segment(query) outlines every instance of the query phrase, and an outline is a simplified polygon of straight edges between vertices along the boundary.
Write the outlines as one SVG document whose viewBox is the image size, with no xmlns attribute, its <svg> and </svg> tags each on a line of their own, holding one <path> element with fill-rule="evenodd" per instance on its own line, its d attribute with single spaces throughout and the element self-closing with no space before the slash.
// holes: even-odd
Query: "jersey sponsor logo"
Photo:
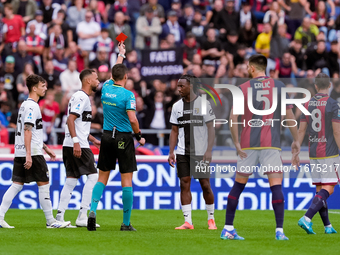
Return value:
<svg viewBox="0 0 340 255">
<path fill-rule="evenodd" d="M 116 98 L 117 95 L 115 94 L 105 93 L 105 96 L 111 98 Z"/>
<path fill-rule="evenodd" d="M 193 111 L 191 110 L 185 110 L 184 109 L 183 114 L 192 114 Z"/>
<path fill-rule="evenodd" d="M 177 122 L 181 125 L 192 124 L 202 124 L 203 126 L 203 120 L 193 119 L 191 120 L 180 120 Z"/>
<path fill-rule="evenodd" d="M 327 105 L 327 101 L 310 101 L 308 105 L 311 106 L 326 106 Z"/>
<path fill-rule="evenodd" d="M 82 114 L 82 121 L 85 122 L 91 122 L 92 118 L 92 112 L 90 111 L 84 111 Z"/>
<path fill-rule="evenodd" d="M 25 149 L 25 145 L 23 144 L 16 144 L 15 147 L 15 149 L 20 150 L 21 150 Z"/>
<path fill-rule="evenodd" d="M 32 120 L 32 113 L 29 113 L 28 117 L 26 118 Z"/>
<path fill-rule="evenodd" d="M 136 104 L 135 100 L 130 100 L 130 102 L 131 108 L 136 109 Z"/>
<path fill-rule="evenodd" d="M 316 142 L 325 142 L 325 143 L 327 142 L 327 138 L 324 136 L 320 137 L 320 138 L 315 136 L 313 137 L 310 136 L 309 138 L 309 142 L 315 143 Z"/>
<path fill-rule="evenodd" d="M 78 110 L 80 110 L 80 104 L 78 104 L 75 109 Z"/>
<path fill-rule="evenodd" d="M 38 119 L 36 121 L 36 129 L 39 130 L 37 129 L 42 129 L 43 127 L 42 118 Z"/>
</svg>

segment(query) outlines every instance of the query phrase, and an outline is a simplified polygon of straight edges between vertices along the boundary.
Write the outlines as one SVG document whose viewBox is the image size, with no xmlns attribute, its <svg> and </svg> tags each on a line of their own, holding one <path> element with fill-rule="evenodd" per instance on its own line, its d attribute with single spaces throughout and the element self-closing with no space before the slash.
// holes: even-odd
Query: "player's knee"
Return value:
<svg viewBox="0 0 340 255">
<path fill-rule="evenodd" d="M 209 181 L 203 181 L 202 183 L 201 181 L 201 185 L 202 191 L 205 191 L 203 192 L 208 193 L 212 192 L 211 188 L 210 183 Z"/>
</svg>

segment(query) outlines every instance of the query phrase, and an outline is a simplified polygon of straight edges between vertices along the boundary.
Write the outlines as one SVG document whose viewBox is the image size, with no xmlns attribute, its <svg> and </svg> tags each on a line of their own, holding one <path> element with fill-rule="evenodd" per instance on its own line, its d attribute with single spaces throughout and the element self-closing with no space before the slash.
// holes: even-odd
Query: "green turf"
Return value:
<svg viewBox="0 0 340 255">
<path fill-rule="evenodd" d="M 174 230 L 175 227 L 183 224 L 182 211 L 166 210 L 147 210 L 143 211 L 133 210 L 132 215 L 132 223 L 138 232 L 120 232 L 119 230 L 122 219 L 122 211 L 98 211 L 97 221 L 102 227 L 90 233 L 86 228 L 68 229 L 46 229 L 43 212 L 39 210 L 25 210 L 11 209 L 6 215 L 6 220 L 10 225 L 14 225 L 16 229 L 0 229 L 0 243 L 1 247 L 0 254 L 103 254 L 207 254 L 293 254 L 338 254 L 339 248 L 340 234 L 325 235 L 319 214 L 315 216 L 313 229 L 318 235 L 307 235 L 297 224 L 298 219 L 305 213 L 301 211 L 286 211 L 284 228 L 286 235 L 291 239 L 287 241 L 278 241 L 274 240 L 275 232 L 274 215 L 272 211 L 237 211 L 235 223 L 238 233 L 247 240 L 241 241 L 220 240 L 220 234 L 224 224 L 225 211 L 216 211 L 215 214 L 218 230 L 207 230 L 207 211 L 193 211 L 194 230 Z M 335 229 L 340 230 L 340 211 L 331 211 L 337 213 L 330 213 L 330 219 Z M 66 211 L 66 220 L 71 220 L 74 225 L 78 211 Z"/>
</svg>

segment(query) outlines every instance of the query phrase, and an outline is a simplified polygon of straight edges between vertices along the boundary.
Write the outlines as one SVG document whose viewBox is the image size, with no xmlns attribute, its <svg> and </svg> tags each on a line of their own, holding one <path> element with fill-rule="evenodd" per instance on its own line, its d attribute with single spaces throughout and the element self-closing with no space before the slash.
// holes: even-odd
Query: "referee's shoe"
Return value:
<svg viewBox="0 0 340 255">
<path fill-rule="evenodd" d="M 129 226 L 126 226 L 123 222 L 120 229 L 120 231 L 137 231 L 131 224 L 131 222 Z"/>
</svg>

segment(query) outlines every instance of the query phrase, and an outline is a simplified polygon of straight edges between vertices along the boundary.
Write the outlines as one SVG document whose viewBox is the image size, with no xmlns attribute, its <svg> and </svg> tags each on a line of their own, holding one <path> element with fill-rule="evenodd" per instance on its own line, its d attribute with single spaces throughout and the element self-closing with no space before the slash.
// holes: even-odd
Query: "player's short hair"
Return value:
<svg viewBox="0 0 340 255">
<path fill-rule="evenodd" d="M 96 71 L 92 69 L 85 69 L 80 73 L 79 77 L 81 81 L 82 82 L 84 78 L 90 75 Z"/>
<path fill-rule="evenodd" d="M 128 72 L 128 68 L 123 64 L 117 64 L 112 67 L 112 79 L 115 81 L 119 81 L 123 80 L 125 75 Z"/>
<path fill-rule="evenodd" d="M 254 55 L 252 55 L 249 59 L 249 65 L 251 65 L 255 66 L 257 70 L 261 71 L 265 71 L 267 66 L 267 59 L 264 55 L 258 54 Z"/>
<path fill-rule="evenodd" d="M 42 83 L 46 83 L 45 79 L 40 76 L 35 74 L 33 74 L 29 75 L 26 79 L 26 85 L 30 93 L 32 91 L 32 87 L 37 86 L 40 82 Z"/>
<path fill-rule="evenodd" d="M 329 87 L 330 83 L 330 78 L 327 74 L 323 73 L 319 73 L 315 78 L 315 86 L 316 84 L 317 88 L 322 89 L 327 89 Z"/>
<path fill-rule="evenodd" d="M 183 79 L 187 81 L 188 83 L 193 85 L 193 90 L 196 94 L 198 90 L 201 84 L 201 83 L 200 79 L 195 76 L 196 75 L 185 74 L 181 76 L 180 79 Z"/>
</svg>

